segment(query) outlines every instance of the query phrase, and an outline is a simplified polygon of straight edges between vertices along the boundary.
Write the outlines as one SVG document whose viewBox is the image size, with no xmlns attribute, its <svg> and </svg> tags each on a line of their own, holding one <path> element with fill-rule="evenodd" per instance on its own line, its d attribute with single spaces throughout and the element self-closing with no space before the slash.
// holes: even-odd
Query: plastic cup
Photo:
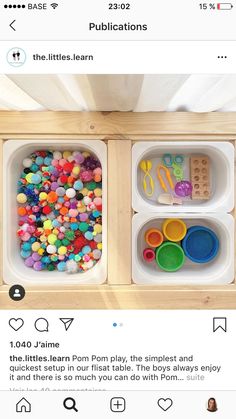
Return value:
<svg viewBox="0 0 236 419">
<path fill-rule="evenodd" d="M 144 260 L 149 263 L 150 263 L 155 260 L 155 252 L 154 250 L 150 248 L 146 248 L 145 250 L 144 248 L 143 254 Z"/>
<path fill-rule="evenodd" d="M 152 229 L 147 230 L 145 234 L 145 240 L 148 245 L 149 246 L 155 248 L 160 246 L 163 242 L 164 238 L 162 232 L 159 230 L 154 228 L 150 228 Z"/>
<path fill-rule="evenodd" d="M 192 261 L 196 263 L 206 263 L 212 261 L 216 257 L 219 250 L 219 240 L 215 233 L 210 229 L 206 227 L 202 226 L 195 226 L 189 228 L 185 237 L 182 243 L 183 248 L 186 256 Z"/>
<path fill-rule="evenodd" d="M 183 265 L 185 261 L 185 257 L 184 252 L 181 246 L 175 243 L 171 242 L 165 242 L 157 249 L 156 254 L 156 261 L 158 266 L 163 270 L 169 272 L 174 272 L 180 270 Z"/>
<path fill-rule="evenodd" d="M 185 236 L 187 232 L 187 228 L 185 223 L 182 220 L 175 218 L 171 219 L 167 219 L 163 224 L 163 233 L 167 240 L 174 242 L 178 242 L 182 240 Z"/>
</svg>

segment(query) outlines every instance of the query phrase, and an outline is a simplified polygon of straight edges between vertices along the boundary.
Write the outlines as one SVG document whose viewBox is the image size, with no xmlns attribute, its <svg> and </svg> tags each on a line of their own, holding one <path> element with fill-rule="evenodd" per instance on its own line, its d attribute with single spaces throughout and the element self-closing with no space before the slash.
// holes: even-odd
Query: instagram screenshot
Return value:
<svg viewBox="0 0 236 419">
<path fill-rule="evenodd" d="M 234 399 L 236 394 L 235 380 L 236 304 L 235 247 L 236 51 L 236 3 L 185 0 L 165 2 L 157 0 L 121 2 L 93 1 L 82 3 L 77 0 L 37 3 L 26 0 L 12 1 L 0 2 L 0 315 L 1 337 L 0 384 L 1 411 L 3 419 L 55 417 L 62 419 L 69 417 L 89 419 L 95 415 L 104 418 L 203 418 L 235 419 Z"/>
</svg>

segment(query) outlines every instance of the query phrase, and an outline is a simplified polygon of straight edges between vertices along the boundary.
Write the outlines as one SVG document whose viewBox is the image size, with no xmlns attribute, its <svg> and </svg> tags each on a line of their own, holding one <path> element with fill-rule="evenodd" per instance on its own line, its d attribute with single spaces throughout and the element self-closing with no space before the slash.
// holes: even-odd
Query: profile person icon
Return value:
<svg viewBox="0 0 236 419">
<path fill-rule="evenodd" d="M 207 405 L 207 410 L 210 412 L 216 412 L 218 410 L 217 406 L 217 402 L 216 402 L 215 398 L 209 398 Z"/>
<path fill-rule="evenodd" d="M 13 296 L 15 298 L 21 298 L 20 290 L 17 288 L 16 288 L 14 293 Z"/>
<path fill-rule="evenodd" d="M 26 293 L 24 287 L 21 285 L 17 284 L 12 286 L 11 287 L 9 290 L 9 296 L 12 300 L 16 301 L 20 301 L 24 298 Z"/>
</svg>

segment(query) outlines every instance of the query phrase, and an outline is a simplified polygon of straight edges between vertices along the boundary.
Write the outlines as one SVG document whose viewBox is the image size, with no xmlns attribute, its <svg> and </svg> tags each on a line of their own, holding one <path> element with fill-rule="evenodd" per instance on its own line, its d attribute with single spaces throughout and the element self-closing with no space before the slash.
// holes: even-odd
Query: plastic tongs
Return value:
<svg viewBox="0 0 236 419">
<path fill-rule="evenodd" d="M 162 165 L 158 165 L 157 168 L 157 176 L 161 186 L 164 191 L 167 192 L 168 190 L 168 189 L 164 180 L 161 174 L 161 170 L 163 170 L 165 173 L 166 179 L 169 184 L 170 188 L 173 189 L 174 189 L 174 185 L 172 180 L 170 172 L 168 168 Z"/>
<path fill-rule="evenodd" d="M 143 189 L 145 193 L 148 197 L 151 197 L 153 195 L 154 191 L 154 182 L 152 177 L 150 173 L 150 171 L 152 168 L 152 162 L 149 160 L 142 160 L 140 163 L 140 169 L 144 172 L 143 185 Z"/>
</svg>

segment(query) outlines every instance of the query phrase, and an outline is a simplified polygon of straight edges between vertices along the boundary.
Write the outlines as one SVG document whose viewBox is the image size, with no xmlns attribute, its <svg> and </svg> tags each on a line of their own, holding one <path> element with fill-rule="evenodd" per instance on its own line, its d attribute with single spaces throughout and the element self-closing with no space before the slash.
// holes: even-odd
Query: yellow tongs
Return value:
<svg viewBox="0 0 236 419">
<path fill-rule="evenodd" d="M 163 170 L 165 173 L 166 179 L 168 182 L 171 189 L 174 189 L 174 186 L 169 169 L 166 167 L 162 165 L 158 165 L 157 168 L 157 176 L 161 186 L 164 191 L 167 192 L 168 190 L 168 189 L 164 180 L 161 174 L 161 170 Z"/>
<path fill-rule="evenodd" d="M 151 197 L 153 195 L 154 191 L 154 182 L 152 177 L 150 173 L 150 171 L 152 168 L 152 162 L 149 160 L 142 160 L 140 163 L 140 168 L 144 173 L 143 183 L 143 187 L 145 194 L 149 197 Z"/>
</svg>

